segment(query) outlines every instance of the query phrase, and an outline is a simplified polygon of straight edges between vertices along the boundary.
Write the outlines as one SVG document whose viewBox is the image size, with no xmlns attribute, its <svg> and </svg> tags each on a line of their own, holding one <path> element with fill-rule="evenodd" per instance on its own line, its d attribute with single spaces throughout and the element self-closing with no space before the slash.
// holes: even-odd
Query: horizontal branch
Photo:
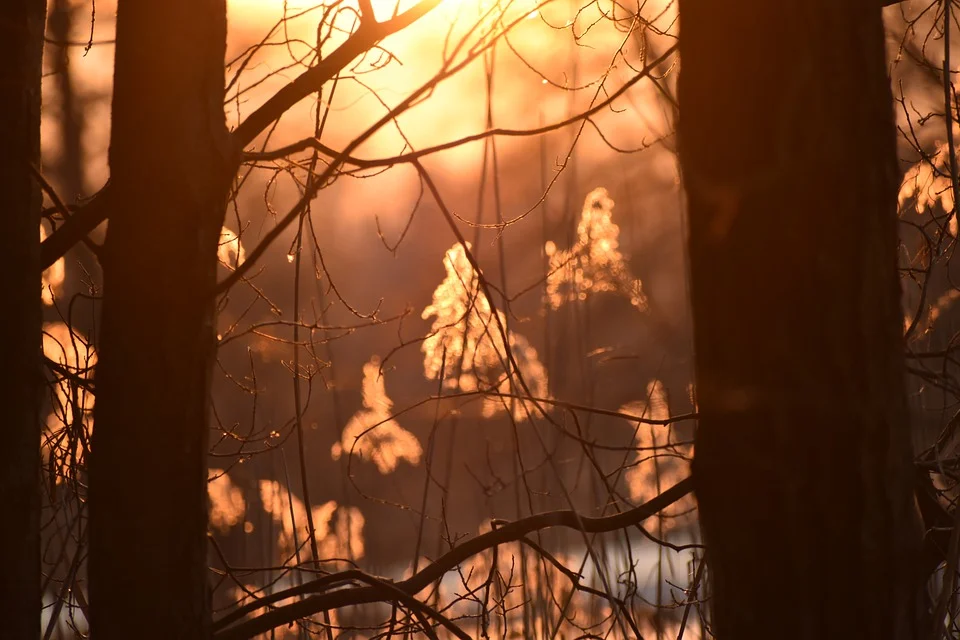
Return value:
<svg viewBox="0 0 960 640">
<path fill-rule="evenodd" d="M 605 517 L 588 517 L 571 510 L 555 511 L 535 515 L 505 524 L 489 532 L 477 536 L 457 546 L 408 579 L 391 584 L 398 590 L 412 596 L 428 587 L 469 558 L 497 546 L 516 541 L 530 533 L 552 527 L 562 527 L 586 533 L 601 533 L 619 530 L 638 524 L 681 499 L 693 490 L 693 477 L 688 477 L 642 505 L 621 513 Z M 270 630 L 331 609 L 400 599 L 378 586 L 353 587 L 318 594 L 277 608 L 234 626 L 229 626 L 251 612 L 275 602 L 320 591 L 340 585 L 346 580 L 357 580 L 357 572 L 353 570 L 342 574 L 333 574 L 267 596 L 240 608 L 214 623 L 215 640 L 245 640 Z"/>
</svg>

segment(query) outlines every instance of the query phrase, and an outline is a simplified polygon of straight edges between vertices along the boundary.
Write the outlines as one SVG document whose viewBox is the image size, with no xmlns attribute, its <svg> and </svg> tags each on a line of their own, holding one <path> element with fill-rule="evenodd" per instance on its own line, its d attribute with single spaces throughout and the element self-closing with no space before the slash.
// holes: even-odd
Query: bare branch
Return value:
<svg viewBox="0 0 960 640">
<path fill-rule="evenodd" d="M 264 161 L 275 160 L 311 148 L 319 151 L 332 158 L 342 157 L 345 164 L 349 164 L 362 168 L 390 167 L 398 164 L 409 163 L 426 156 L 495 136 L 514 137 L 527 137 L 545 134 L 588 119 L 606 108 L 642 79 L 649 77 L 654 70 L 677 51 L 677 45 L 672 45 L 605 99 L 587 110 L 555 123 L 532 129 L 519 129 L 495 128 L 434 146 L 382 159 L 365 159 L 339 153 L 315 138 L 306 138 L 274 150 L 256 153 L 244 154 L 244 160 Z"/>
<path fill-rule="evenodd" d="M 47 269 L 77 243 L 85 240 L 87 235 L 107 219 L 112 198 L 109 183 L 90 200 L 73 211 L 60 227 L 41 244 L 41 269 Z"/>
<path fill-rule="evenodd" d="M 454 548 L 410 578 L 393 584 L 395 589 L 412 596 L 418 593 L 469 558 L 489 549 L 518 540 L 529 533 L 552 527 L 562 527 L 586 533 L 604 533 L 633 526 L 652 516 L 681 499 L 693 490 L 693 477 L 688 477 L 649 501 L 633 509 L 615 515 L 594 518 L 581 515 L 571 510 L 542 513 L 515 521 L 469 540 Z M 393 589 L 387 590 L 377 585 L 343 589 L 319 594 L 275 609 L 233 627 L 228 626 L 248 613 L 271 603 L 297 596 L 322 591 L 342 584 L 344 580 L 359 579 L 356 570 L 324 577 L 264 597 L 231 613 L 214 624 L 215 640 L 244 640 L 299 619 L 331 609 L 399 599 Z"/>
<path fill-rule="evenodd" d="M 388 36 L 405 28 L 423 16 L 439 4 L 440 0 L 422 0 L 418 4 L 395 17 L 383 22 L 361 20 L 359 27 L 343 44 L 320 62 L 303 73 L 275 94 L 238 126 L 233 135 L 238 147 L 242 148 L 251 142 L 263 131 L 299 101 L 316 92 L 327 82 L 337 75 L 352 61 L 369 50 L 376 44 Z"/>
</svg>

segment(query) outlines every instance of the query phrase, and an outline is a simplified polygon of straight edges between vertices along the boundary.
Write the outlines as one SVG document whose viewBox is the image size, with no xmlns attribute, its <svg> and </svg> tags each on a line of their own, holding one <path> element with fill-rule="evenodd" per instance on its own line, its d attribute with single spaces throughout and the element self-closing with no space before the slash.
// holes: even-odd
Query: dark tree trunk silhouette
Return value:
<svg viewBox="0 0 960 640">
<path fill-rule="evenodd" d="M 904 385 L 903 324 L 897 266 L 896 194 L 899 183 L 892 99 L 886 71 L 883 30 L 877 2 L 818 0 L 720 2 L 681 0 L 680 154 L 689 202 L 689 254 L 700 418 L 694 472 L 712 587 L 713 629 L 720 640 L 757 638 L 894 639 L 925 637 L 931 630 L 919 622 L 917 557 L 921 535 L 914 504 L 911 448 Z"/>
<path fill-rule="evenodd" d="M 99 361 L 95 379 L 97 398 L 90 464 L 90 552 L 89 559 L 91 630 L 95 639 L 140 637 L 203 638 L 210 634 L 209 588 L 206 569 L 208 400 L 216 337 L 212 291 L 215 285 L 218 241 L 233 163 L 223 114 L 226 11 L 224 0 L 121 0 L 118 10 L 110 163 L 114 199 L 102 258 L 104 289 Z"/>
<path fill-rule="evenodd" d="M 0 91 L 4 97 L 0 110 L 0 225 L 0 269 L 4 283 L 4 312 L 0 314 L 0 362 L 6 374 L 0 388 L 0 406 L 3 412 L 0 451 L 0 502 L 3 506 L 4 522 L 0 530 L 0 624 L 5 638 L 37 638 L 40 622 L 40 456 L 40 363 L 41 291 L 39 237 L 41 194 L 30 165 L 39 166 L 42 57 L 45 4 L 43 0 L 14 0 L 5 6 L 0 23 Z"/>
</svg>

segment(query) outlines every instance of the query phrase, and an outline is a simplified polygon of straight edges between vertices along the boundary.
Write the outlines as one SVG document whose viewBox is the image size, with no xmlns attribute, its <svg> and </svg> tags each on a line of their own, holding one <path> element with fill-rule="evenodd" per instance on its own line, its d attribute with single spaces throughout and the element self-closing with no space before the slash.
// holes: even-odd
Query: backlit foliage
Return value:
<svg viewBox="0 0 960 640">
<path fill-rule="evenodd" d="M 445 253 L 444 264 L 447 275 L 434 292 L 432 303 L 421 313 L 424 319 L 435 318 L 429 334 L 422 344 L 425 377 L 436 380 L 442 376 L 444 388 L 466 392 L 483 391 L 516 394 L 522 387 L 516 377 L 515 364 L 531 396 L 545 399 L 548 395 L 548 377 L 536 351 L 523 336 L 508 329 L 505 315 L 499 310 L 494 311 L 480 285 L 480 275 L 475 271 L 468 258 L 464 246 L 456 244 Z M 503 410 L 511 409 L 515 420 L 525 420 L 535 409 L 533 401 L 519 401 L 497 397 L 486 397 L 482 413 L 488 418 Z M 508 334 L 507 343 L 514 362 L 510 361 L 503 337 L 504 331 Z"/>
<path fill-rule="evenodd" d="M 356 507 L 338 505 L 336 501 L 331 500 L 312 509 L 312 514 L 320 560 L 337 559 L 359 559 L 365 555 L 363 529 L 366 520 Z M 261 502 L 265 511 L 272 516 L 274 523 L 280 525 L 277 544 L 281 558 L 288 560 L 298 556 L 302 559 L 312 556 L 306 510 L 302 500 L 292 494 L 279 481 L 261 480 L 259 484 Z"/>
<path fill-rule="evenodd" d="M 948 229 L 951 235 L 957 236 L 957 220 L 953 212 L 955 203 L 953 187 L 950 177 L 949 145 L 945 143 L 938 145 L 936 152 L 931 156 L 922 160 L 907 170 L 898 195 L 899 206 L 903 209 L 903 205 L 912 199 L 917 213 L 923 213 L 929 208 L 933 208 L 939 203 L 945 212 L 951 213 Z"/>
<path fill-rule="evenodd" d="M 635 446 L 638 453 L 624 476 L 632 499 L 636 503 L 641 503 L 649 500 L 690 475 L 689 461 L 694 453 L 692 445 L 678 443 L 673 432 L 672 425 L 654 425 L 636 422 Z M 671 416 L 666 391 L 661 381 L 653 380 L 647 385 L 647 399 L 629 403 L 621 408 L 620 412 L 651 420 L 666 420 Z M 690 513 L 694 505 L 693 497 L 689 495 L 661 512 L 663 527 L 670 528 L 691 523 Z"/>
<path fill-rule="evenodd" d="M 619 227 L 612 220 L 614 202 L 604 188 L 597 188 L 587 195 L 577 227 L 577 243 L 569 249 L 559 250 L 553 242 L 546 242 L 545 251 L 550 260 L 547 281 L 547 299 L 552 309 L 557 309 L 567 302 L 585 300 L 592 294 L 607 292 L 617 293 L 627 298 L 633 306 L 642 311 L 647 309 L 647 301 L 640 280 L 633 277 L 619 249 Z"/>
<path fill-rule="evenodd" d="M 920 318 L 915 329 L 914 335 L 918 337 L 925 335 L 931 332 L 942 315 L 947 312 L 960 297 L 960 291 L 954 289 L 950 289 L 943 293 L 938 298 L 930 307 L 926 315 Z M 909 327 L 912 321 L 911 317 L 907 316 L 905 319 L 905 328 Z"/>
<path fill-rule="evenodd" d="M 375 357 L 364 365 L 362 388 L 363 408 L 352 417 L 342 432 L 341 440 L 332 445 L 331 456 L 336 461 L 345 453 L 374 463 L 381 474 L 392 473 L 402 459 L 413 465 L 418 465 L 422 454 L 420 442 L 414 435 L 402 428 L 397 421 L 391 418 L 392 402 L 386 394 L 384 379 L 380 372 L 380 361 Z"/>
<path fill-rule="evenodd" d="M 515 362 L 533 396 L 537 398 L 548 398 L 546 369 L 539 360 L 536 350 L 532 347 L 524 336 L 511 331 L 509 335 L 509 346 Z M 489 418 L 493 417 L 501 411 L 511 411 L 515 420 L 524 420 L 531 414 L 535 413 L 537 409 L 534 402 L 525 400 L 521 401 L 512 397 L 493 396 L 484 398 L 482 409 L 482 416 Z M 503 377 L 498 386 L 497 391 L 501 394 L 511 394 L 514 383 L 510 378 Z M 540 408 L 544 410 L 549 409 L 549 405 L 540 404 Z"/>
<path fill-rule="evenodd" d="M 243 518 L 246 510 L 246 504 L 241 489 L 235 486 L 225 471 L 221 469 L 209 468 L 208 493 L 211 505 L 209 517 L 209 525 L 224 534 Z"/>
<path fill-rule="evenodd" d="M 218 247 L 218 260 L 227 267 L 233 269 L 240 265 L 245 259 L 245 251 L 237 234 L 226 227 L 222 227 Z"/>
</svg>

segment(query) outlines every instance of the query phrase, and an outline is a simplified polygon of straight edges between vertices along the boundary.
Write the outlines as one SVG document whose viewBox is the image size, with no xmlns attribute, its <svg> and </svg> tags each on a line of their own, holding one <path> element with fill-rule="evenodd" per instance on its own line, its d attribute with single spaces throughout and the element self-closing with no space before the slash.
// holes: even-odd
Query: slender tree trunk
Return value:
<svg viewBox="0 0 960 640">
<path fill-rule="evenodd" d="M 777 637 L 791 639 L 906 639 L 930 633 L 919 621 L 917 556 L 921 533 L 914 506 L 902 339 L 903 326 L 897 265 L 896 193 L 899 182 L 892 100 L 886 68 L 880 11 L 875 0 L 744 0 L 740 2 L 681 0 L 680 155 L 689 203 L 689 254 L 700 418 L 694 471 L 712 586 L 713 629 L 720 640 Z"/>
<path fill-rule="evenodd" d="M 210 634 L 210 606 L 206 563 L 208 403 L 215 339 L 213 292 L 216 274 L 216 256 L 231 163 L 224 111 L 225 0 L 120 0 L 118 11 L 110 164 L 118 205 L 111 213 L 104 249 L 104 293 L 99 362 L 95 378 L 97 397 L 90 463 L 90 554 L 89 559 L 91 630 L 94 638 L 205 638 Z"/>
<path fill-rule="evenodd" d="M 31 174 L 30 164 L 39 166 L 42 55 L 45 9 L 44 0 L 13 0 L 5 6 L 0 22 L 0 91 L 0 201 L 0 269 L 4 284 L 4 309 L 0 316 L 0 361 L 6 374 L 0 389 L 0 404 L 3 414 L 0 429 L 0 502 L 3 506 L 4 524 L 0 528 L 0 623 L 4 637 L 29 639 L 37 636 L 40 623 L 40 451 L 40 395 L 41 277 L 39 246 L 41 195 L 38 184 Z"/>
</svg>

